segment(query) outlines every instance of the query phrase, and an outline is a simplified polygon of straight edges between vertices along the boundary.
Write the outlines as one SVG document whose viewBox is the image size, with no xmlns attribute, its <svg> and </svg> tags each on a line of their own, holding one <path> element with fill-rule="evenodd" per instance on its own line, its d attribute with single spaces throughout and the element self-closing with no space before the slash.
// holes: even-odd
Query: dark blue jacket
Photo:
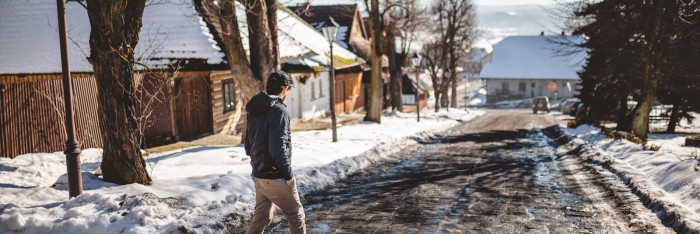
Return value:
<svg viewBox="0 0 700 234">
<path fill-rule="evenodd" d="M 290 117 L 286 105 L 277 96 L 271 95 L 261 92 L 252 98 L 246 106 L 247 116 L 247 131 L 245 141 L 245 146 L 246 154 L 251 157 L 252 175 L 257 178 L 270 179 L 276 179 L 283 178 L 288 181 L 292 178 L 291 161 L 292 154 L 291 150 Z"/>
</svg>

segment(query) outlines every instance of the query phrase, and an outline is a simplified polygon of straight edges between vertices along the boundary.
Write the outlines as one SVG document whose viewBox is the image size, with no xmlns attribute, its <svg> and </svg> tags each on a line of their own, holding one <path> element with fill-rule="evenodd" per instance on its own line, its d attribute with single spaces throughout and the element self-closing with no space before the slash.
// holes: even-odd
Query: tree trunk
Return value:
<svg viewBox="0 0 700 234">
<path fill-rule="evenodd" d="M 281 70 L 281 63 L 279 53 L 278 37 L 277 16 L 278 5 L 277 0 L 266 0 L 267 9 L 268 25 L 271 37 L 270 37 L 272 45 L 272 51 L 273 53 L 272 62 L 275 66 L 274 70 Z"/>
<path fill-rule="evenodd" d="M 646 142 L 649 125 L 649 113 L 651 112 L 656 96 L 658 82 L 660 75 L 658 65 L 662 56 L 659 50 L 661 45 L 659 40 L 661 31 L 661 21 L 663 10 L 663 0 L 650 1 L 652 2 L 643 3 L 648 9 L 649 25 L 646 29 L 646 45 L 644 45 L 644 49 L 642 57 L 643 74 L 642 74 L 644 82 L 641 92 L 641 99 L 635 111 L 632 123 L 632 132 L 644 142 Z"/>
<path fill-rule="evenodd" d="M 396 30 L 392 25 L 394 23 L 390 23 L 387 28 L 386 32 L 387 48 L 387 55 L 389 59 L 390 83 L 390 93 L 392 109 L 394 110 L 403 111 L 402 88 L 402 72 L 401 68 L 403 64 L 401 58 L 397 55 L 396 46 L 396 38 L 395 34 Z"/>
<path fill-rule="evenodd" d="M 92 63 L 98 89 L 98 104 L 99 122 L 103 144 L 103 157 L 101 165 L 104 181 L 120 184 L 138 183 L 147 185 L 151 183 L 151 179 L 146 170 L 146 164 L 140 150 L 140 144 L 142 137 L 139 130 L 139 125 L 135 116 L 136 92 L 136 85 L 133 74 L 134 70 L 134 49 L 138 42 L 146 0 L 113 0 L 109 1 L 93 0 L 87 0 L 88 14 L 91 26 L 90 39 L 90 62 Z"/>
<path fill-rule="evenodd" d="M 258 80 L 262 81 L 263 87 L 267 85 L 267 76 L 280 66 L 276 63 L 279 57 L 277 51 L 276 41 L 273 41 L 273 34 L 270 29 L 270 25 L 277 22 L 270 22 L 268 19 L 268 9 L 266 0 L 244 0 L 244 4 L 246 9 L 246 17 L 248 25 L 250 51 L 250 66 L 253 74 Z"/>
<path fill-rule="evenodd" d="M 445 92 L 441 92 L 441 107 L 445 108 L 449 107 L 449 103 L 450 99 L 449 95 L 448 90 L 443 91 Z"/>
<path fill-rule="evenodd" d="M 680 109 L 680 105 L 678 104 L 674 104 L 672 110 L 670 117 L 669 123 L 667 127 L 667 133 L 675 133 L 675 130 L 677 125 L 680 120 L 679 109 Z"/>
<path fill-rule="evenodd" d="M 629 116 L 628 112 L 627 101 L 627 97 L 625 97 L 620 100 L 617 115 L 617 119 L 616 130 L 619 131 L 623 131 L 627 132 L 630 130 L 631 122 L 630 116 Z"/>
<path fill-rule="evenodd" d="M 369 106 L 365 118 L 366 121 L 381 123 L 382 106 L 383 96 L 383 81 L 381 75 L 381 55 L 382 29 L 379 11 L 379 4 L 378 0 L 371 0 L 370 20 L 371 32 L 371 38 L 370 42 L 371 46 L 371 78 L 370 89 Z"/>
<path fill-rule="evenodd" d="M 440 105 L 441 95 L 440 95 L 441 93 L 436 91 L 434 95 L 435 95 L 435 102 L 434 109 L 436 113 L 440 111 Z"/>
</svg>

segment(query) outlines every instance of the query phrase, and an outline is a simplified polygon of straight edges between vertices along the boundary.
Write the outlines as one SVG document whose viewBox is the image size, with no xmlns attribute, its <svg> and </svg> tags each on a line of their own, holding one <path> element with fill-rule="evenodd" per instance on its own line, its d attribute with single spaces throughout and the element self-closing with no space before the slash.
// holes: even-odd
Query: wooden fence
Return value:
<svg viewBox="0 0 700 234">
<path fill-rule="evenodd" d="M 1 77 L 0 90 L 0 157 L 13 157 L 26 153 L 63 151 L 66 138 L 62 81 L 59 73 L 49 75 L 29 75 L 20 79 L 13 77 Z M 208 73 L 192 73 L 193 77 L 181 77 L 181 84 L 173 92 L 180 95 L 175 96 L 168 90 L 169 82 L 152 81 L 158 77 L 137 75 L 136 79 L 144 79 L 145 90 L 159 90 L 153 95 L 139 94 L 140 103 L 150 103 L 148 117 L 143 119 L 144 146 L 151 146 L 175 141 L 176 128 L 183 128 L 183 139 L 212 132 L 210 92 L 207 81 Z M 98 121 L 97 86 L 94 77 L 88 74 L 74 74 L 73 79 L 75 124 L 77 139 L 84 148 L 99 148 L 103 145 Z M 8 82 L 22 79 L 31 80 L 31 82 Z M 137 105 L 137 111 L 142 113 L 144 108 Z M 173 106 L 181 108 L 174 115 Z M 155 101 L 147 102 L 144 98 L 155 98 Z"/>
<path fill-rule="evenodd" d="M 61 79 L 51 79 L 49 75 L 42 75 L 41 81 L 21 83 L 4 84 L 0 90 L 0 141 L 0 157 L 13 157 L 20 154 L 36 152 L 53 152 L 62 150 L 66 139 L 65 133 L 64 106 Z M 77 75 L 73 82 L 75 92 L 74 97 L 75 123 L 77 138 L 84 148 L 98 147 L 102 145 L 98 124 L 96 99 L 97 99 L 95 79 L 89 76 Z"/>
</svg>

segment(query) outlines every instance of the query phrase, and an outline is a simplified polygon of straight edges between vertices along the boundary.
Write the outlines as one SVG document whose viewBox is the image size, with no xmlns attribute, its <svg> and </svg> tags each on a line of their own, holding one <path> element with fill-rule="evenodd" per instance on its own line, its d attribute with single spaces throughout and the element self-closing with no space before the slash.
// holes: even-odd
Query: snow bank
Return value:
<svg viewBox="0 0 700 234">
<path fill-rule="evenodd" d="M 85 193 L 68 201 L 65 171 L 65 156 L 61 153 L 20 155 L 13 160 L 0 157 L 0 233 L 146 233 L 179 231 L 184 232 L 222 232 L 233 231 L 246 225 L 254 204 L 254 187 L 250 178 L 249 160 L 242 147 L 207 146 L 190 148 L 147 156 L 148 169 L 154 181 L 150 186 L 135 184 L 119 185 L 103 182 L 91 172 L 99 168 L 101 149 L 85 149 L 81 155 Z M 351 173 L 361 170 L 378 162 L 387 155 L 398 151 L 420 139 L 430 138 L 432 132 L 441 131 L 482 114 L 484 112 L 452 109 L 438 113 L 424 112 L 420 123 L 415 123 L 415 114 L 395 113 L 383 116 L 381 125 L 365 122 L 354 125 L 343 126 L 338 129 L 338 142 L 332 143 L 330 130 L 297 132 L 292 134 L 294 171 L 302 195 L 329 185 Z"/>
<path fill-rule="evenodd" d="M 635 191 L 647 207 L 655 211 L 665 224 L 670 225 L 680 232 L 700 232 L 700 182 L 699 161 L 692 159 L 680 157 L 684 152 L 679 150 L 690 150 L 689 147 L 674 146 L 657 135 L 652 134 L 648 143 L 660 145 L 677 151 L 658 152 L 645 150 L 640 146 L 624 140 L 617 140 L 606 138 L 601 134 L 599 129 L 588 125 L 584 125 L 575 129 L 559 128 L 563 133 L 573 138 L 569 143 L 571 148 L 576 148 L 580 155 L 590 161 L 602 166 L 616 175 Z"/>
</svg>

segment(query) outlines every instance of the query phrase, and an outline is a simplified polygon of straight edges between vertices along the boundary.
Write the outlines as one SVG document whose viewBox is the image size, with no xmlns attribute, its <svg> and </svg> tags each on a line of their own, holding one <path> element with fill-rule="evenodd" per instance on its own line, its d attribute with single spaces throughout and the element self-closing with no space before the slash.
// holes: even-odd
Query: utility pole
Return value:
<svg viewBox="0 0 700 234">
<path fill-rule="evenodd" d="M 69 196 L 70 198 L 78 196 L 83 193 L 80 163 L 81 144 L 76 140 L 74 122 L 74 114 L 72 106 L 72 99 L 73 95 L 72 90 L 72 83 L 70 73 L 68 53 L 67 42 L 67 35 L 65 9 L 65 4 L 64 0 L 57 0 L 57 8 L 59 31 L 60 46 L 62 66 L 62 78 L 65 108 L 65 120 L 67 139 L 65 146 L 66 164 L 67 168 Z"/>
</svg>

